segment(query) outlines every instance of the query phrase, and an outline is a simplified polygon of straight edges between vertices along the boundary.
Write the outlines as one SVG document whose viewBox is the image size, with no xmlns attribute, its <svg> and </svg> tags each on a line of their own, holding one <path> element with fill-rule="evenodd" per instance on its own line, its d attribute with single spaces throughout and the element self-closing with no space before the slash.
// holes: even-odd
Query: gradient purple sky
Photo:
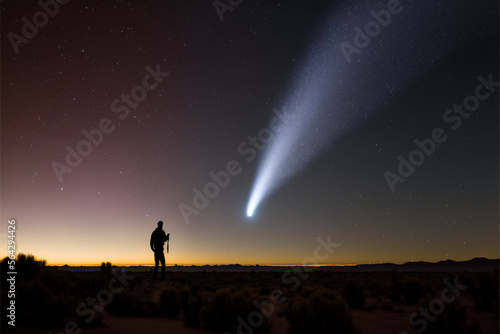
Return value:
<svg viewBox="0 0 500 334">
<path fill-rule="evenodd" d="M 248 219 L 244 214 L 260 156 L 251 161 L 237 149 L 270 123 L 275 108 L 280 110 L 291 81 L 329 14 L 343 11 L 343 2 L 321 1 L 244 1 L 220 20 L 210 0 L 194 5 L 187 1 L 70 1 L 15 53 L 7 34 L 21 34 L 24 15 L 31 20 L 42 9 L 33 1 L 6 0 L 1 2 L 1 232 L 2 245 L 6 245 L 8 218 L 17 220 L 17 252 L 30 253 L 53 264 L 98 264 L 105 260 L 115 264 L 146 265 L 154 263 L 148 237 L 161 219 L 172 238 L 167 264 L 300 264 L 316 247 L 316 238 L 330 238 L 341 245 L 325 262 L 333 264 L 455 260 L 499 256 L 498 195 L 498 87 L 456 131 L 443 121 L 444 111 L 474 93 L 480 75 L 498 80 L 498 1 L 472 1 L 462 5 L 452 1 L 404 1 L 404 10 L 359 54 L 358 65 L 382 54 L 384 66 L 358 74 L 355 63 L 344 63 L 340 48 L 331 47 L 350 83 L 349 92 L 356 110 L 326 110 L 332 114 L 370 111 L 370 117 L 350 127 L 307 167 L 262 203 L 255 217 Z M 443 128 L 449 137 L 393 194 L 382 173 L 397 170 L 399 154 L 407 157 L 416 147 L 412 140 L 428 138 L 434 128 Z M 181 203 L 192 206 L 193 188 L 201 189 L 212 180 L 208 173 L 221 171 L 234 159 L 242 170 L 187 224 L 178 208 Z M 85 138 L 81 131 L 97 128 L 101 119 L 109 119 L 114 128 L 60 183 L 51 165 L 55 161 L 65 164 L 66 146 L 74 148 Z M 122 119 L 112 109 L 113 101 L 143 82 L 147 66 L 171 73 Z M 352 42 L 356 27 L 370 19 L 369 11 L 356 12 L 355 5 L 332 43 Z M 407 53 L 422 54 L 425 71 L 414 71 Z M 387 87 L 385 71 L 405 80 L 405 86 Z M 404 37 L 394 50 L 384 49 L 384 44 L 403 30 Z M 377 108 L 367 102 L 373 96 L 388 96 Z M 369 7 L 375 10 L 386 8 L 388 1 L 373 1 Z M 306 148 L 297 147 L 297 155 L 305 154 Z"/>
</svg>

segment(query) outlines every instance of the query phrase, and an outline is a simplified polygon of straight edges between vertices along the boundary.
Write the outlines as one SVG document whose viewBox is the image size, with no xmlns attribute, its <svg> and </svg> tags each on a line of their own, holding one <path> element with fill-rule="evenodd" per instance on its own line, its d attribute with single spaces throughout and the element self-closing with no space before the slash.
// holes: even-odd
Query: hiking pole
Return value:
<svg viewBox="0 0 500 334">
<path fill-rule="evenodd" d="M 169 253 L 169 239 L 167 239 L 167 253 Z"/>
</svg>

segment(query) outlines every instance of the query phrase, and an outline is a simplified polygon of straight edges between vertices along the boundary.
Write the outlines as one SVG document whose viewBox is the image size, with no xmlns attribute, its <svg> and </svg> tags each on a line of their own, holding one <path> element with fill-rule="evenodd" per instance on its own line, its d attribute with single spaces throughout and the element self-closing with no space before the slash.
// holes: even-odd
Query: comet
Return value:
<svg viewBox="0 0 500 334">
<path fill-rule="evenodd" d="M 357 126 L 361 122 L 366 121 L 377 111 L 382 109 L 399 91 L 411 88 L 419 79 L 460 45 L 471 39 L 482 30 L 481 25 L 465 27 L 459 23 L 462 16 L 466 14 L 480 21 L 483 8 L 451 2 L 444 4 L 427 0 L 414 2 L 385 1 L 381 2 L 365 1 L 349 2 L 333 9 L 320 24 L 310 39 L 311 43 L 290 76 L 284 95 L 279 99 L 282 108 L 293 116 L 280 132 L 272 136 L 260 158 L 246 207 L 246 217 L 253 217 L 259 205 L 293 177 L 303 170 L 338 138 Z M 441 17 L 443 11 L 458 14 Z"/>
</svg>

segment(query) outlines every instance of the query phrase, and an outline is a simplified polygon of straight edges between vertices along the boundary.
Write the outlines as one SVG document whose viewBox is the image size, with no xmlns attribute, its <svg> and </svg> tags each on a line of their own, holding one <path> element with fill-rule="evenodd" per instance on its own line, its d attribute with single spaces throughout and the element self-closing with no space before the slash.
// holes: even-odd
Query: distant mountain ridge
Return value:
<svg viewBox="0 0 500 334">
<path fill-rule="evenodd" d="M 465 261 L 458 261 L 448 260 L 435 263 L 422 261 L 416 262 L 407 262 L 403 264 L 384 263 L 380 264 L 363 264 L 348 266 L 325 266 L 317 267 L 317 270 L 337 272 L 373 272 L 390 271 L 394 270 L 398 271 L 407 272 L 413 271 L 420 272 L 460 272 L 464 271 L 479 272 L 483 272 L 492 271 L 499 268 L 500 259 L 489 259 L 480 257 Z M 166 270 L 172 272 L 200 272 L 204 271 L 211 272 L 260 272 L 271 271 L 280 272 L 287 271 L 300 266 L 277 266 L 245 265 L 233 264 L 230 265 L 176 266 L 168 266 Z M 62 270 L 75 271 L 100 271 L 100 266 L 70 266 L 66 265 L 57 267 Z M 126 271 L 140 272 L 146 272 L 152 270 L 153 266 L 125 266 Z"/>
<path fill-rule="evenodd" d="M 435 272 L 437 271 L 450 272 L 470 271 L 477 272 L 492 271 L 499 268 L 500 259 L 489 259 L 481 257 L 465 261 L 454 261 L 452 260 L 440 261 L 436 263 L 422 261 L 416 262 L 408 262 L 399 265 L 390 263 L 378 264 L 365 264 L 354 266 L 353 271 L 390 271 L 394 270 L 401 271 Z"/>
</svg>

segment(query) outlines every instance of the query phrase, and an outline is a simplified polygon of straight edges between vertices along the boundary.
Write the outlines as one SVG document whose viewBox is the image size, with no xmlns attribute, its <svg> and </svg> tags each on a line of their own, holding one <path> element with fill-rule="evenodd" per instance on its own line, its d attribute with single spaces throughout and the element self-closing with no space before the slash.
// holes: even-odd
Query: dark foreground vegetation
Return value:
<svg viewBox="0 0 500 334">
<path fill-rule="evenodd" d="M 398 312 L 399 305 L 411 305 L 416 312 L 411 324 L 416 331 L 427 333 L 479 333 L 482 325 L 470 317 L 459 299 L 467 297 L 474 302 L 474 309 L 491 312 L 491 317 L 498 319 L 499 307 L 499 270 L 481 273 L 412 273 L 388 272 L 358 273 L 315 271 L 277 272 L 204 272 L 188 273 L 182 272 L 168 273 L 164 281 L 153 280 L 150 273 L 122 273 L 109 263 L 103 263 L 99 272 L 70 272 L 51 267 L 29 255 L 19 254 L 16 263 L 17 274 L 15 291 L 16 311 L 16 327 L 63 328 L 70 322 L 78 327 L 99 327 L 105 324 L 105 312 L 122 317 L 148 317 L 181 319 L 187 327 L 199 327 L 210 331 L 247 332 L 259 333 L 272 331 L 274 320 L 285 319 L 291 333 L 360 333 L 351 316 L 355 309 L 370 312 L 380 309 L 389 312 Z M 419 308 L 433 308 L 438 314 L 431 322 L 418 312 Z M 9 302 L 7 285 L 2 284 L 1 294 L 2 308 Z M 2 276 L 7 272 L 7 257 L 1 262 Z M 457 287 L 454 296 L 451 287 Z"/>
</svg>

